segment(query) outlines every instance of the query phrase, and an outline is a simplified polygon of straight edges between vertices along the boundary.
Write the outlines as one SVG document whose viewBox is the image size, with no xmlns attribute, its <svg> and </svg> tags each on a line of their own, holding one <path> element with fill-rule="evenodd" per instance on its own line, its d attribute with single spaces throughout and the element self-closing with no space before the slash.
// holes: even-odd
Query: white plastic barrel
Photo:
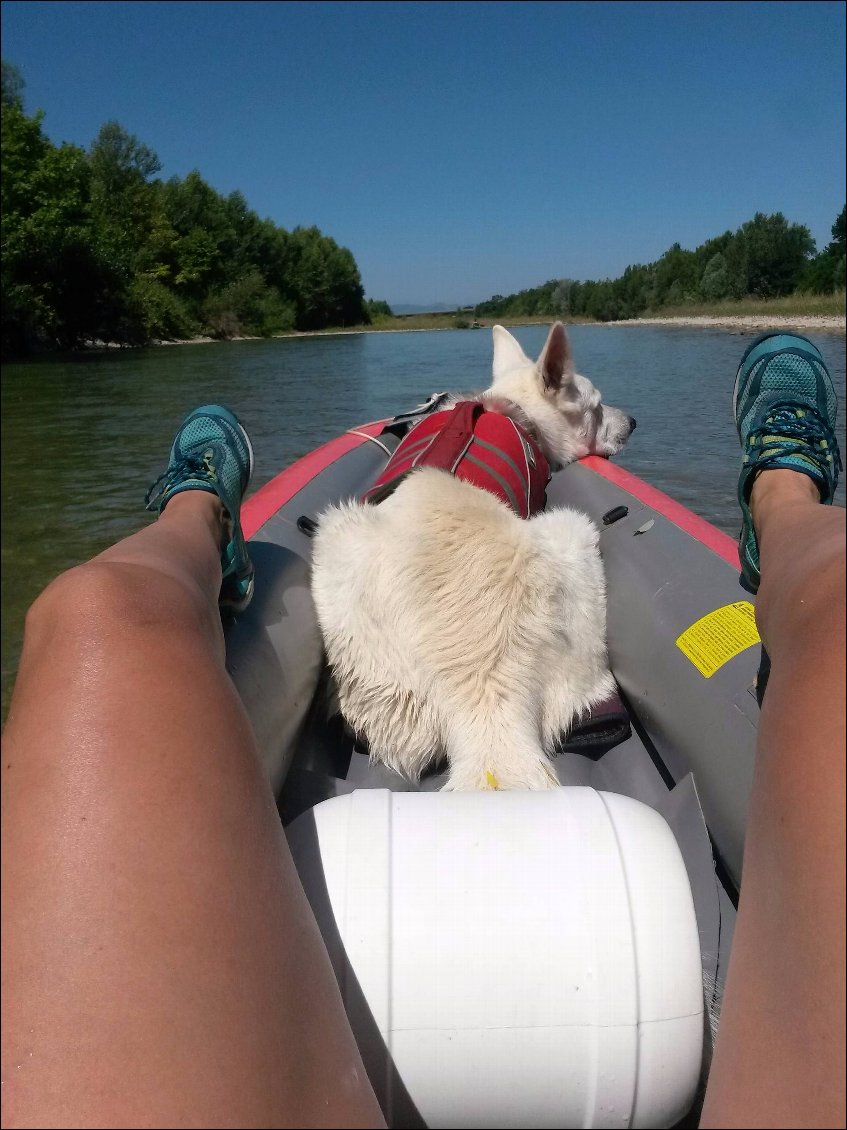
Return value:
<svg viewBox="0 0 847 1130">
<path fill-rule="evenodd" d="M 403 1124 L 410 1101 L 427 1127 L 534 1128 L 539 1127 L 671 1127 L 692 1104 L 702 1062 L 703 992 L 697 927 L 687 874 L 672 831 L 653 809 L 624 796 L 573 786 L 548 792 L 414 793 L 362 790 L 323 802 L 291 824 L 289 836 L 295 859 L 330 951 L 355 1035 L 390 1124 Z"/>
</svg>

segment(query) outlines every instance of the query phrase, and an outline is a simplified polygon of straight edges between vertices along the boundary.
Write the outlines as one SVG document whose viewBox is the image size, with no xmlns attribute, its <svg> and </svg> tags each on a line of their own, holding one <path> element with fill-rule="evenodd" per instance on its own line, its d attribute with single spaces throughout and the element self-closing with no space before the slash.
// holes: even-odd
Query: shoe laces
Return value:
<svg viewBox="0 0 847 1130">
<path fill-rule="evenodd" d="M 785 455 L 798 453 L 796 443 L 779 444 L 778 439 L 803 442 L 811 448 L 810 454 L 818 463 L 821 451 L 831 452 L 834 457 L 834 465 L 838 471 L 843 470 L 838 442 L 830 424 L 816 408 L 810 405 L 800 406 L 791 401 L 779 401 L 772 406 L 761 425 L 750 432 L 747 439 L 747 447 L 763 449 L 756 460 L 759 467 L 774 461 Z M 764 448 L 764 439 L 771 441 Z"/>
<path fill-rule="evenodd" d="M 187 480 L 203 481 L 215 486 L 219 483 L 218 473 L 213 461 L 214 453 L 212 448 L 205 448 L 202 452 L 190 453 L 181 457 L 178 461 L 171 465 L 167 469 L 149 488 L 145 497 L 145 507 L 150 510 L 154 510 L 173 487 Z"/>
</svg>

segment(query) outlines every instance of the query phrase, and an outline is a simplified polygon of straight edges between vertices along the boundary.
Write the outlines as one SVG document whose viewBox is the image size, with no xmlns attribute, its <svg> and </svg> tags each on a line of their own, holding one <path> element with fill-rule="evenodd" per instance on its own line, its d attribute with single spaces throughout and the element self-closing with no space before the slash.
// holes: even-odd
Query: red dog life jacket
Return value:
<svg viewBox="0 0 847 1130">
<path fill-rule="evenodd" d="M 508 416 L 489 410 L 480 402 L 463 401 L 453 408 L 427 416 L 412 428 L 394 452 L 377 480 L 362 497 L 364 501 L 376 503 L 387 497 L 399 483 L 399 478 L 420 467 L 433 467 L 448 471 L 457 478 L 487 491 L 505 503 L 521 518 L 527 518 L 544 508 L 546 487 L 550 477 L 548 463 L 537 443 Z"/>
</svg>

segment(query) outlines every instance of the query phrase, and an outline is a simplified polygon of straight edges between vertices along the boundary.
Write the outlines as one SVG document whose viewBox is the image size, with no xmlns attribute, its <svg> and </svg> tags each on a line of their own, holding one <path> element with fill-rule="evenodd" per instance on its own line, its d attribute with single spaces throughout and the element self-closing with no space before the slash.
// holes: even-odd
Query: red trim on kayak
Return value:
<svg viewBox="0 0 847 1130">
<path fill-rule="evenodd" d="M 366 441 L 365 436 L 378 436 L 388 421 L 383 420 L 363 425 L 356 429 L 359 434 L 344 433 L 306 455 L 278 474 L 246 500 L 242 508 L 242 526 L 245 537 L 249 539 L 286 503 L 324 469 Z M 580 463 L 632 495 L 709 548 L 735 568 L 739 567 L 738 547 L 733 539 L 665 494 L 619 466 L 603 458 L 588 456 Z"/>
<path fill-rule="evenodd" d="M 286 503 L 299 491 L 328 466 L 366 441 L 365 436 L 378 436 L 388 421 L 384 420 L 363 425 L 355 430 L 362 434 L 344 433 L 306 455 L 278 474 L 246 500 L 242 508 L 242 527 L 245 538 L 250 538 Z"/>
<path fill-rule="evenodd" d="M 734 540 L 706 520 L 696 515 L 684 506 L 629 472 L 605 459 L 594 456 L 581 459 L 580 463 L 626 491 L 705 545 L 735 568 L 739 568 L 738 547 Z"/>
</svg>

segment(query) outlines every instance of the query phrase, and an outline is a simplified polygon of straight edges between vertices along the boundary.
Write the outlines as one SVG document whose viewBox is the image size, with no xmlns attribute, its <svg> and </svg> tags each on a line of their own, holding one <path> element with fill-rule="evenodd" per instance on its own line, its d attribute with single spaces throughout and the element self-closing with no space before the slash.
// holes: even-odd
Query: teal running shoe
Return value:
<svg viewBox="0 0 847 1130">
<path fill-rule="evenodd" d="M 167 471 L 148 489 L 145 501 L 147 509 L 159 514 L 176 494 L 189 490 L 200 490 L 217 494 L 225 510 L 225 542 L 221 553 L 222 583 L 219 599 L 221 607 L 236 612 L 243 611 L 250 602 L 253 592 L 253 570 L 240 522 L 241 504 L 253 472 L 254 458 L 249 437 L 234 413 L 219 405 L 204 405 L 188 415 L 178 430 L 172 446 Z"/>
<path fill-rule="evenodd" d="M 822 503 L 831 504 L 842 465 L 834 430 L 837 408 L 835 387 L 820 352 L 809 340 L 796 334 L 772 332 L 758 337 L 744 353 L 736 377 L 733 396 L 733 409 L 743 452 L 743 461 L 738 484 L 738 496 L 743 518 L 739 546 L 742 575 L 752 592 L 756 592 L 760 582 L 758 545 L 749 506 L 754 479 L 760 471 L 777 468 L 788 469 L 808 475 L 817 485 Z"/>
</svg>

